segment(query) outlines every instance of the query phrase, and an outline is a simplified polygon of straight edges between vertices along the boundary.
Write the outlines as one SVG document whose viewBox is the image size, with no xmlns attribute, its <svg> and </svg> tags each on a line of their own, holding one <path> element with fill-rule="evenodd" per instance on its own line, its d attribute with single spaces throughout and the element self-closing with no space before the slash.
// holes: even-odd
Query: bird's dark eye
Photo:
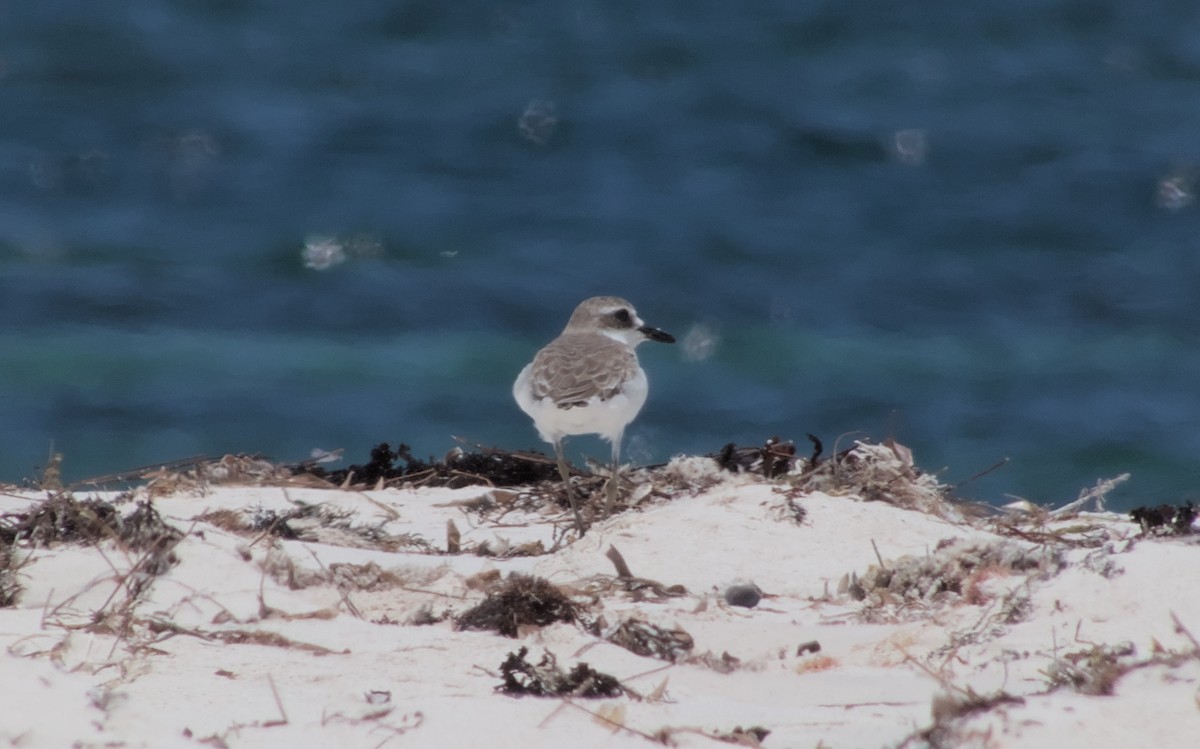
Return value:
<svg viewBox="0 0 1200 749">
<path fill-rule="evenodd" d="M 632 319 L 630 313 L 627 309 L 622 308 L 616 311 L 613 316 L 617 322 L 625 326 L 628 326 L 632 324 Z"/>
</svg>

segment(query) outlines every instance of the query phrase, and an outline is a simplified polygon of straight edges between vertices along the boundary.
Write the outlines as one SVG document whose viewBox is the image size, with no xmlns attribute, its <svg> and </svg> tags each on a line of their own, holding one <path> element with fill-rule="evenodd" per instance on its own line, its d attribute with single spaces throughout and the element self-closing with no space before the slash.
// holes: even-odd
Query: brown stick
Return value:
<svg viewBox="0 0 1200 749">
<path fill-rule="evenodd" d="M 634 577 L 620 552 L 613 546 L 611 544 L 605 556 L 613 563 L 617 573 L 617 577 L 623 579 L 629 579 Z"/>
</svg>

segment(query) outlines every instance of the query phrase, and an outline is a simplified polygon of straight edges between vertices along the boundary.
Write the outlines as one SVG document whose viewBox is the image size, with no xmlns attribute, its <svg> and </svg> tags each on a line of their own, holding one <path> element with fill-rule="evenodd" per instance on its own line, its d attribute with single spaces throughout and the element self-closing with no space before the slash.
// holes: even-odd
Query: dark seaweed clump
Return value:
<svg viewBox="0 0 1200 749">
<path fill-rule="evenodd" d="M 156 575 L 162 574 L 178 561 L 173 550 L 185 534 L 166 524 L 150 503 L 140 501 L 132 512 L 124 514 L 111 503 L 98 499 L 77 500 L 70 492 L 56 492 L 24 512 L 0 515 L 0 607 L 13 605 L 20 590 L 16 575 L 16 550 L 17 546 L 48 547 L 57 544 L 80 544 L 93 545 L 112 540 L 125 550 L 140 553 L 137 568 L 140 572 Z"/>
<path fill-rule="evenodd" d="M 578 663 L 567 673 L 559 669 L 553 654 L 547 652 L 537 664 L 530 663 L 526 658 L 529 649 L 522 646 L 516 653 L 509 653 L 500 667 L 503 681 L 496 689 L 503 693 L 515 696 L 531 695 L 541 697 L 564 696 L 587 698 L 608 698 L 622 696 L 627 691 L 617 678 L 598 671 L 582 662 Z"/>
<path fill-rule="evenodd" d="M 111 503 L 98 499 L 77 500 L 71 493 L 56 493 L 25 512 L 7 514 L 0 518 L 0 538 L 10 543 L 22 543 L 33 546 L 47 547 L 57 543 L 79 543 L 92 544 L 111 539 L 115 540 L 128 549 L 136 551 L 160 551 L 173 546 L 183 537 L 182 532 L 166 524 L 150 503 L 140 502 L 132 513 L 124 515 Z"/>
<path fill-rule="evenodd" d="M 557 470 L 553 461 L 535 456 L 500 451 L 474 452 L 453 451 L 441 460 L 422 460 L 413 456 L 410 447 L 403 443 L 394 449 L 384 441 L 372 448 L 369 461 L 363 464 L 354 464 L 345 469 L 328 471 L 314 464 L 303 464 L 295 469 L 297 473 L 315 476 L 338 485 L 347 484 L 373 486 L 381 482 L 402 481 L 422 486 L 457 487 L 472 485 L 513 486 L 530 484 L 557 477 Z"/>
<path fill-rule="evenodd" d="M 0 537 L 0 608 L 4 608 L 14 606 L 21 588 L 17 575 L 17 571 L 19 567 L 14 548 L 11 543 Z"/>
<path fill-rule="evenodd" d="M 530 625 L 541 627 L 558 621 L 569 622 L 577 620 L 576 607 L 561 590 L 543 578 L 516 574 L 512 574 L 501 586 L 481 603 L 458 617 L 456 626 L 461 630 L 491 630 L 508 637 L 517 637 L 520 627 Z"/>
<path fill-rule="evenodd" d="M 1175 506 L 1167 504 L 1156 506 L 1141 506 L 1130 511 L 1130 518 L 1141 526 L 1143 533 L 1154 533 L 1164 535 L 1186 535 L 1196 532 L 1193 526 L 1198 511 L 1191 501 L 1181 505 Z"/>
</svg>

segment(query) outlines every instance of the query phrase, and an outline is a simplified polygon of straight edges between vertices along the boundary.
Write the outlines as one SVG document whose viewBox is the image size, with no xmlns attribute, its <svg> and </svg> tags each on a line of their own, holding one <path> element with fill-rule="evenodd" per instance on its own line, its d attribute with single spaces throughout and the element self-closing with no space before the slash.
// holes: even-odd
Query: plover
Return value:
<svg viewBox="0 0 1200 749">
<path fill-rule="evenodd" d="M 648 382 L 636 356 L 635 347 L 646 340 L 673 343 L 674 337 L 658 329 L 645 325 L 629 302 L 619 297 L 600 296 L 586 299 L 577 306 L 562 333 L 538 352 L 532 362 L 521 371 L 513 386 L 513 394 L 520 408 L 531 417 L 541 438 L 554 446 L 558 465 L 579 532 L 584 530 L 583 520 L 571 488 L 562 444 L 564 436 L 596 434 L 612 444 L 612 470 L 607 489 L 606 515 L 612 512 L 618 491 L 617 474 L 621 442 L 625 428 L 637 415 L 647 398 Z"/>
</svg>

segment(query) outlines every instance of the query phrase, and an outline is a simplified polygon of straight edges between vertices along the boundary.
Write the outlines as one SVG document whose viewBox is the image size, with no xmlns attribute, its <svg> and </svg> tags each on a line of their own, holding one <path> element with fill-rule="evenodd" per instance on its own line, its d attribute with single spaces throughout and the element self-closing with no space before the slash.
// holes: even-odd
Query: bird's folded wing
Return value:
<svg viewBox="0 0 1200 749">
<path fill-rule="evenodd" d="M 625 382 L 635 376 L 637 371 L 636 357 L 630 349 L 618 342 L 603 336 L 596 335 L 578 336 L 564 335 L 542 349 L 535 358 L 531 385 L 534 398 L 550 398 L 559 408 L 568 408 L 583 404 L 594 396 L 606 401 L 617 394 Z"/>
</svg>

